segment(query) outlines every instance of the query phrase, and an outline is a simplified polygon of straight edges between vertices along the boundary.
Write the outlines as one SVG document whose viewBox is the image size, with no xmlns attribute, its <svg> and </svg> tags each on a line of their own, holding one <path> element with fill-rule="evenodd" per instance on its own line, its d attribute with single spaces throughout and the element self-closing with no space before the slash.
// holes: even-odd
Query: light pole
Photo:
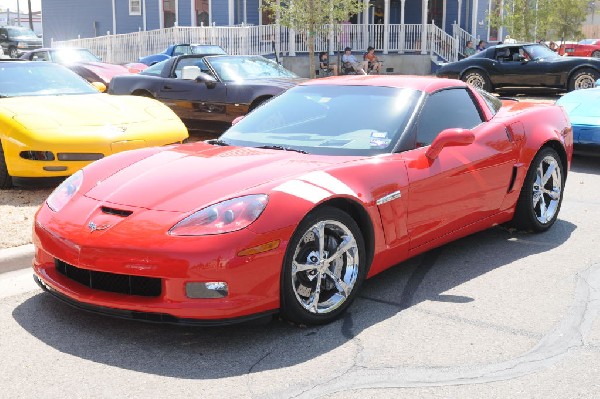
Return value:
<svg viewBox="0 0 600 399">
<path fill-rule="evenodd" d="M 20 15 L 20 4 L 19 0 L 17 0 L 17 25 L 20 26 L 21 26 Z"/>
</svg>

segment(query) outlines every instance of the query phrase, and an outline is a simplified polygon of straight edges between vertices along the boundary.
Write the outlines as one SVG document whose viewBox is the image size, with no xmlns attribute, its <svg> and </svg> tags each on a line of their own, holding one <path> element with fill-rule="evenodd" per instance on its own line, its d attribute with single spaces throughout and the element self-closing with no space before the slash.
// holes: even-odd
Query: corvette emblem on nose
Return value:
<svg viewBox="0 0 600 399">
<path fill-rule="evenodd" d="M 106 224 L 99 226 L 98 226 L 92 221 L 88 223 L 88 227 L 89 227 L 91 233 L 98 230 L 105 230 L 109 228 L 110 226 L 110 224 Z"/>
</svg>

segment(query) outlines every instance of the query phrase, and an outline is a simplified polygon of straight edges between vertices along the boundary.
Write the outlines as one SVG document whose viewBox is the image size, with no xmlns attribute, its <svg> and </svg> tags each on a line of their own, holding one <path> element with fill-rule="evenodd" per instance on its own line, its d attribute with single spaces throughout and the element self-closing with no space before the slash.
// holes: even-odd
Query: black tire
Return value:
<svg viewBox="0 0 600 399">
<path fill-rule="evenodd" d="M 12 46 L 10 48 L 9 46 L 8 53 L 9 57 L 14 59 L 18 58 L 19 55 L 16 47 Z"/>
<path fill-rule="evenodd" d="M 1 143 L 0 146 L 0 189 L 9 189 L 13 186 L 12 181 L 12 177 L 9 175 L 3 149 Z"/>
<path fill-rule="evenodd" d="M 353 301 L 365 278 L 367 269 L 366 251 L 363 236 L 356 222 L 346 213 L 336 208 L 326 206 L 317 209 L 307 215 L 298 226 L 288 245 L 283 265 L 281 291 L 281 315 L 286 319 L 296 323 L 312 325 L 329 323 L 341 315 Z M 322 232 L 324 247 L 322 253 L 319 249 L 318 232 Z M 307 270 L 297 270 L 302 266 Z M 328 256 L 332 253 L 337 256 Z"/>
<path fill-rule="evenodd" d="M 477 88 L 490 92 L 493 90 L 491 82 L 488 76 L 485 72 L 477 70 L 470 70 L 464 73 L 461 80 Z"/>
<path fill-rule="evenodd" d="M 250 112 L 271 99 L 271 97 L 265 97 L 255 100 L 249 107 L 248 112 Z"/>
<path fill-rule="evenodd" d="M 521 230 L 537 232 L 547 231 L 556 221 L 561 207 L 566 177 L 564 173 L 563 164 L 557 152 L 548 146 L 538 152 L 532 162 L 527 173 L 516 207 L 515 213 L 510 225 Z M 546 175 L 546 182 L 542 181 Z"/>
<path fill-rule="evenodd" d="M 596 86 L 596 80 L 600 79 L 600 74 L 596 71 L 592 69 L 588 68 L 584 68 L 575 72 L 570 78 L 568 84 L 568 91 L 571 91 L 581 89 L 592 88 Z"/>
<path fill-rule="evenodd" d="M 595 58 L 600 58 L 600 51 L 596 50 L 597 51 L 592 51 L 594 52 L 590 55 Z"/>
<path fill-rule="evenodd" d="M 133 91 L 132 95 L 144 97 L 150 98 L 154 99 L 154 96 L 149 92 L 145 90 L 139 90 L 134 92 Z"/>
</svg>

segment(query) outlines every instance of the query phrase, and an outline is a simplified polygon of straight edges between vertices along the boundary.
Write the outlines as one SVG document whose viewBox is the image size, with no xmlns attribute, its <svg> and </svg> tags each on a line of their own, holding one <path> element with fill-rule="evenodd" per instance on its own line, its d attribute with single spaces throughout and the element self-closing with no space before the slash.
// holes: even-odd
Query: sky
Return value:
<svg viewBox="0 0 600 399">
<path fill-rule="evenodd" d="M 5 10 L 8 8 L 12 11 L 17 12 L 17 3 L 19 3 L 20 11 L 25 14 L 28 10 L 27 5 L 27 0 L 0 0 L 0 9 Z M 41 11 L 41 0 L 31 0 L 32 6 L 32 11 Z"/>
</svg>

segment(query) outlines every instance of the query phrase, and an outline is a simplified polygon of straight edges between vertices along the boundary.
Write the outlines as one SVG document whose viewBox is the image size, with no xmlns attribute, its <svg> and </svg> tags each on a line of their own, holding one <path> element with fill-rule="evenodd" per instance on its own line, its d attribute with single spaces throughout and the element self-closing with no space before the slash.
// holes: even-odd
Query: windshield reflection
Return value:
<svg viewBox="0 0 600 399">
<path fill-rule="evenodd" d="M 253 111 L 222 135 L 220 139 L 228 144 L 255 147 L 276 146 L 314 154 L 341 155 L 372 155 L 391 152 L 405 130 L 422 93 L 416 90 L 385 87 L 359 86 L 336 86 L 310 85 L 295 87 Z"/>
</svg>

